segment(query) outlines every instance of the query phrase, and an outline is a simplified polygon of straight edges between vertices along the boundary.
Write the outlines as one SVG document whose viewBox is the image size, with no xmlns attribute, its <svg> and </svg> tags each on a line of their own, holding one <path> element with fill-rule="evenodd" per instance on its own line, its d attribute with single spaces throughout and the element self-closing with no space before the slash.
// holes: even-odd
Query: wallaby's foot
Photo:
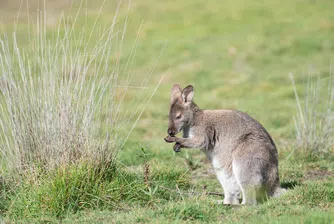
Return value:
<svg viewBox="0 0 334 224">
<path fill-rule="evenodd" d="M 224 200 L 216 200 L 216 204 L 221 205 L 225 207 L 231 207 L 233 209 L 239 209 L 245 206 L 241 204 L 228 204 L 224 203 Z"/>
<path fill-rule="evenodd" d="M 181 145 L 177 143 L 173 146 L 173 150 L 176 152 L 180 152 L 181 150 Z"/>
</svg>

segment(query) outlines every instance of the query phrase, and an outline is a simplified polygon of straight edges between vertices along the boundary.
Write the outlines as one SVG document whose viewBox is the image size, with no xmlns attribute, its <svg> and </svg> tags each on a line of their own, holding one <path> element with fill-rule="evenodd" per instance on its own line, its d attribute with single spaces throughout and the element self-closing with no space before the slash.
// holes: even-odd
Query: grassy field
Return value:
<svg viewBox="0 0 334 224">
<path fill-rule="evenodd" d="M 308 0 L 279 1 L 269 0 L 260 2 L 241 0 L 213 1 L 186 0 L 182 1 L 171 0 L 165 1 L 140 0 L 132 2 L 128 11 L 128 2 L 123 2 L 118 15 L 117 32 L 122 32 L 122 24 L 127 19 L 127 27 L 122 50 L 118 39 L 113 55 L 122 51 L 120 58 L 121 75 L 127 75 L 127 60 L 134 55 L 131 65 L 131 85 L 140 85 L 154 67 L 145 91 L 151 93 L 163 77 L 161 83 L 151 99 L 126 142 L 118 152 L 116 166 L 104 173 L 87 173 L 91 164 L 70 165 L 37 177 L 6 181 L 7 169 L 2 165 L 0 208 L 2 219 L 9 223 L 58 223 L 187 223 L 191 222 L 228 223 L 334 223 L 334 145 L 325 149 L 316 149 L 297 146 L 294 119 L 298 114 L 298 107 L 292 82 L 289 74 L 293 74 L 301 105 L 306 103 L 308 77 L 319 77 L 319 101 L 307 107 L 321 107 L 330 93 L 327 88 L 333 62 L 334 44 L 334 2 L 329 0 L 312 1 Z M 218 109 L 223 108 L 242 110 L 261 122 L 272 136 L 278 148 L 280 159 L 280 174 L 282 186 L 289 189 L 287 194 L 254 207 L 230 207 L 217 204 L 217 200 L 223 200 L 222 196 L 205 195 L 205 192 L 223 192 L 204 154 L 196 150 L 184 150 L 180 153 L 174 153 L 171 146 L 165 143 L 163 139 L 167 134 L 167 118 L 170 89 L 175 82 L 184 87 L 191 83 L 195 89 L 195 102 L 202 108 Z M 17 21 L 16 34 L 21 46 L 28 46 L 29 40 L 25 37 L 28 24 L 24 6 L 20 17 L 16 17 L 20 1 L 0 3 L 0 12 L 2 16 L 2 31 L 10 33 L 15 29 L 13 23 Z M 62 10 L 74 16 L 80 5 L 71 5 L 67 0 L 57 1 L 47 1 L 46 33 L 51 36 L 52 30 L 57 29 Z M 82 4 L 74 29 L 79 29 L 84 24 L 92 30 L 102 2 L 97 1 Z M 117 3 L 112 1 L 104 4 L 98 26 L 107 26 L 113 22 Z M 124 99 L 124 115 L 132 104 L 132 99 L 138 95 L 137 89 L 130 89 Z M 97 122 L 105 123 L 109 114 L 101 110 L 97 115 Z M 30 5 L 31 20 L 35 18 L 38 4 L 35 0 Z M 98 31 L 87 45 L 93 47 L 99 38 Z M 136 50 L 135 56 L 132 51 L 134 45 Z M 334 137 L 327 135 L 328 141 Z M 334 110 L 331 104 L 331 117 Z"/>
</svg>

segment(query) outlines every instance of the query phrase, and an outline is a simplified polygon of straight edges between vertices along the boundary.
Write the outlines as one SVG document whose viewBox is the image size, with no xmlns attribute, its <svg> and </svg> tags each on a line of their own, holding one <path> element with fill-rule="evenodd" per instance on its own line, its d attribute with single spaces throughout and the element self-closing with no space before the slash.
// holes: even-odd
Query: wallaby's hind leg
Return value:
<svg viewBox="0 0 334 224">
<path fill-rule="evenodd" d="M 257 205 L 258 201 L 258 197 L 260 191 L 261 193 L 261 186 L 257 185 L 257 186 L 248 185 L 244 184 L 241 186 L 242 196 L 242 204 L 253 205 Z"/>
<path fill-rule="evenodd" d="M 234 175 L 236 180 L 240 187 L 242 194 L 242 204 L 255 205 L 257 204 L 258 200 L 264 200 L 266 197 L 266 190 L 263 181 L 263 177 L 261 171 L 261 164 L 256 161 L 238 161 L 234 160 L 232 164 L 233 170 Z"/>
<path fill-rule="evenodd" d="M 239 200 L 241 197 L 241 191 L 239 185 L 236 180 L 233 174 L 229 174 L 229 173 L 222 169 L 216 169 L 216 174 L 218 179 L 222 186 L 224 190 L 224 204 L 238 204 L 240 203 Z"/>
</svg>

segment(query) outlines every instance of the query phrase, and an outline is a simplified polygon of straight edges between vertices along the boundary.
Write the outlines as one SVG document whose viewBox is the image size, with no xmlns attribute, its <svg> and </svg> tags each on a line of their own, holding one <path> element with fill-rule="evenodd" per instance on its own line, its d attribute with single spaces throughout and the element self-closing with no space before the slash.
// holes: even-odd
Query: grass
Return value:
<svg viewBox="0 0 334 224">
<path fill-rule="evenodd" d="M 334 133 L 333 124 L 334 118 L 333 113 L 334 90 L 333 79 L 331 76 L 327 81 L 327 86 L 324 87 L 322 82 L 320 81 L 320 77 L 312 78 L 314 77 L 309 77 L 306 90 L 305 105 L 302 107 L 295 87 L 295 91 L 298 108 L 298 112 L 297 118 L 294 119 L 297 135 L 297 147 L 300 150 L 304 150 L 303 154 L 311 153 L 312 154 L 317 154 L 331 151 L 334 144 Z M 292 78 L 293 85 L 294 84 L 293 77 Z"/>
<path fill-rule="evenodd" d="M 160 203 L 175 198 L 174 194 L 159 189 L 160 185 L 171 187 L 177 184 L 182 189 L 188 185 L 186 177 L 184 177 L 184 171 L 175 169 L 156 169 L 149 172 L 148 182 L 145 181 L 144 175 L 139 175 L 135 173 L 117 170 L 101 171 L 96 169 L 96 165 L 86 164 L 84 163 L 79 166 L 66 167 L 63 169 L 59 169 L 54 173 L 39 177 L 36 183 L 27 182 L 20 185 L 12 197 L 11 204 L 6 208 L 8 217 L 15 220 L 24 217 L 25 221 L 37 217 L 52 217 L 63 218 L 67 215 L 82 210 L 99 208 L 111 210 L 128 210 L 127 203 L 131 202 L 131 205 L 140 206 L 157 203 L 157 199 Z"/>
<path fill-rule="evenodd" d="M 137 104 L 132 104 L 137 96 L 148 96 L 163 75 L 163 80 L 129 137 L 123 124 L 132 125 L 136 120 L 120 122 L 118 126 L 111 126 L 108 121 L 112 115 L 112 96 L 123 96 L 122 88 L 113 95 L 106 89 L 103 102 L 97 104 L 92 121 L 97 126 L 91 139 L 92 144 L 101 143 L 111 127 L 126 134 L 120 140 L 117 162 L 100 173 L 96 163 L 79 159 L 77 164 L 48 169 L 48 173 L 26 173 L 27 178 L 17 182 L 8 177 L 7 160 L 2 159 L 0 210 L 5 221 L 16 223 L 34 222 L 95 223 L 186 223 L 190 222 L 273 223 L 332 223 L 334 218 L 333 183 L 334 162 L 333 149 L 329 141 L 325 141 L 328 153 L 319 153 L 325 149 L 321 146 L 313 155 L 307 154 L 305 145 L 301 147 L 301 154 L 294 151 L 297 135 L 293 118 L 295 115 L 297 125 L 302 124 L 297 117 L 300 113 L 295 97 L 295 89 L 298 94 L 300 104 L 318 112 L 318 107 L 308 103 L 307 94 L 313 94 L 307 84 L 309 74 L 319 76 L 317 82 L 321 87 L 329 84 L 334 47 L 333 42 L 334 31 L 333 2 L 328 0 L 313 2 L 287 1 L 279 2 L 272 0 L 259 3 L 241 0 L 219 2 L 213 1 L 186 0 L 181 2 L 170 0 L 160 3 L 149 0 L 132 2 L 129 12 L 127 2 L 120 7 L 115 30 L 122 34 L 123 22 L 127 21 L 126 34 L 120 49 L 121 37 L 114 39 L 109 49 L 95 41 L 101 36 L 100 27 L 113 23 L 115 2 L 105 2 L 101 14 L 99 10 L 102 3 L 97 1 L 83 4 L 74 27 L 72 39 L 64 39 L 64 55 L 69 55 L 78 62 L 78 56 L 87 47 L 87 55 L 97 49 L 111 51 L 109 60 L 103 60 L 102 54 L 93 61 L 114 68 L 116 55 L 120 52 L 118 69 L 123 80 L 118 86 L 128 86 L 127 74 L 131 74 L 131 85 L 147 84 L 148 89 L 144 89 L 143 95 L 138 94 L 138 89 L 128 89 L 120 107 L 120 114 L 127 118 Z M 194 150 L 185 150 L 177 155 L 163 140 L 166 134 L 169 92 L 174 82 L 184 86 L 192 83 L 195 87 L 195 100 L 201 108 L 229 108 L 245 111 L 262 123 L 272 136 L 278 147 L 280 159 L 280 173 L 282 185 L 289 188 L 288 194 L 255 207 L 236 208 L 220 206 L 216 202 L 221 196 L 191 195 L 185 193 L 194 191 L 200 193 L 204 190 L 218 192 L 222 190 L 203 154 Z M 20 45 L 19 52 L 31 61 L 41 58 L 26 50 L 31 43 L 27 37 L 27 19 L 23 13 L 14 29 L 13 24 L 18 3 L 1 7 L 4 23 L 1 28 L 9 33 L 16 28 L 16 40 Z M 57 28 L 54 18 L 60 16 L 60 9 L 64 9 L 66 13 L 75 14 L 77 7 L 51 1 L 53 12 L 48 14 L 45 26 L 46 37 L 51 39 L 56 36 L 52 34 Z M 79 83 L 89 87 L 83 90 L 89 96 L 92 80 L 103 80 L 103 74 L 85 79 L 79 79 Z M 17 93 L 23 103 L 27 94 L 36 94 L 31 88 Z M 327 88 L 319 88 L 317 97 L 324 98 L 328 93 Z M 87 41 L 87 36 L 80 36 L 80 31 L 93 32 L 92 41 Z M 36 108 L 25 114 L 24 120 L 36 117 Z M 32 22 L 37 3 L 31 3 Z M 93 25 L 98 14 L 100 18 L 94 32 Z M 294 86 L 291 82 L 288 73 L 294 73 Z M 66 35 L 66 28 L 61 26 L 60 35 Z M 17 57 L 17 51 L 9 50 L 10 55 Z M 40 42 L 45 52 L 50 47 Z M 144 106 L 137 100 L 139 112 Z M 81 37 L 84 46 L 77 46 Z M 70 101 L 81 108 L 82 103 Z M 54 82 L 55 89 L 63 86 Z M 148 72 L 154 66 L 154 75 Z M 74 16 L 67 19 L 70 25 Z M 106 81 L 100 87 L 108 86 Z M 35 82 L 37 88 L 42 83 Z M 152 80 L 146 83 L 147 76 Z M 60 139 L 51 133 L 55 140 Z M 17 148 L 7 147 L 10 151 Z M 96 98 L 102 92 L 97 91 Z M 310 120 L 310 127 L 315 124 Z M 55 109 L 54 116 L 59 112 Z"/>
<path fill-rule="evenodd" d="M 318 223 L 329 223 L 333 220 L 332 205 L 334 200 L 333 195 L 333 177 L 320 185 L 311 181 L 307 181 L 297 186 L 282 197 L 277 199 L 273 199 L 266 203 L 255 207 L 230 207 L 217 204 L 215 197 L 207 196 L 198 196 L 186 197 L 181 201 L 171 201 L 157 205 L 143 206 L 145 207 L 133 205 L 128 209 L 115 212 L 109 210 L 91 211 L 80 212 L 63 220 L 64 223 L 72 222 L 77 223 L 87 222 L 92 223 L 138 223 L 151 223 L 190 222 L 201 223 L 203 222 L 216 223 L 223 221 L 229 223 L 256 223 L 260 222 L 277 223 L 282 223 L 286 221 L 289 223 L 303 222 Z"/>
</svg>

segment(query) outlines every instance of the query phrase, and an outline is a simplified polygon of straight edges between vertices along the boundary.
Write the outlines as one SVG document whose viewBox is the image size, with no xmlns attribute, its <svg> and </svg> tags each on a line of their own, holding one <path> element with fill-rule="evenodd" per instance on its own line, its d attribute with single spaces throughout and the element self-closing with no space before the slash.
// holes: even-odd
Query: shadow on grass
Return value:
<svg viewBox="0 0 334 224">
<path fill-rule="evenodd" d="M 281 182 L 281 187 L 287 189 L 292 189 L 301 184 L 300 182 L 296 181 L 285 181 Z"/>
</svg>

